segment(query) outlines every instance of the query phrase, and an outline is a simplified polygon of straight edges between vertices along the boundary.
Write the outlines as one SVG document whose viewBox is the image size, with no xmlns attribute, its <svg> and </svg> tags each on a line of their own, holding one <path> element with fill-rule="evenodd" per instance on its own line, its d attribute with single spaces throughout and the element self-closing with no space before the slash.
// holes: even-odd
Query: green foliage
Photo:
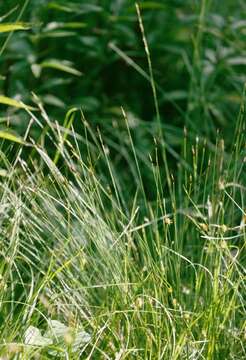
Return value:
<svg viewBox="0 0 246 360">
<path fill-rule="evenodd" d="M 34 358 L 39 354 L 43 359 L 56 357 L 73 359 L 94 357 L 100 359 L 120 356 L 141 359 L 185 359 L 189 358 L 204 359 L 244 358 L 245 317 L 245 213 L 243 209 L 245 202 L 245 112 L 243 104 L 235 128 L 234 145 L 230 151 L 225 150 L 224 141 L 218 138 L 215 149 L 197 137 L 195 144 L 187 133 L 183 142 L 183 152 L 177 172 L 170 180 L 172 185 L 165 190 L 161 187 L 164 180 L 162 167 L 153 163 L 148 175 L 156 199 L 148 201 L 139 160 L 127 122 L 129 141 L 133 147 L 126 142 L 125 151 L 135 153 L 134 159 L 129 160 L 128 183 L 117 173 L 101 133 L 92 140 L 73 131 L 71 119 L 76 109 L 68 114 L 63 134 L 63 127 L 48 127 L 46 135 L 57 147 L 56 162 L 52 161 L 43 145 L 29 144 L 32 150 L 27 157 L 20 147 L 13 165 L 8 162 L 5 153 L 0 153 L 5 172 L 0 186 L 1 236 L 1 321 L 0 326 L 1 354 L 21 358 Z M 128 185 L 132 177 L 135 197 L 131 198 Z M 157 150 L 159 158 L 165 158 L 165 148 Z M 86 155 L 79 150 L 85 141 L 87 148 Z M 85 134 L 90 131 L 89 123 L 84 122 Z M 44 113 L 43 121 L 51 123 Z"/>
<path fill-rule="evenodd" d="M 1 4 L 0 25 L 0 335 L 0 357 L 10 359 L 173 359 L 245 359 L 245 254 L 246 234 L 245 193 L 246 189 L 245 116 L 245 1 L 178 0 L 141 1 L 136 6 L 132 1 L 30 0 L 21 1 L 10 0 Z"/>
<path fill-rule="evenodd" d="M 2 93 L 12 98 L 18 97 L 28 102 L 31 90 L 35 92 L 55 119 L 59 119 L 64 113 L 64 107 L 82 107 L 94 124 L 98 124 L 105 129 L 105 124 L 112 126 L 111 108 L 123 106 L 147 124 L 154 119 L 153 102 L 150 98 L 150 87 L 145 78 L 136 72 L 133 67 L 127 65 L 126 56 L 146 73 L 147 64 L 134 4 L 130 0 L 116 1 L 51 1 L 31 0 L 27 3 L 21 19 L 15 22 L 22 7 L 21 3 L 11 0 L 4 3 L 1 7 L 2 14 L 10 13 L 4 20 L 18 29 L 20 20 L 28 24 L 30 30 L 14 32 L 10 37 L 0 60 L 0 72 L 4 79 L 0 84 Z M 140 1 L 140 6 L 153 62 L 154 77 L 158 85 L 158 97 L 162 122 L 174 130 L 176 126 L 183 126 L 184 121 L 192 131 L 212 135 L 219 128 L 228 129 L 229 135 L 236 110 L 240 102 L 241 89 L 245 81 L 244 71 L 245 3 L 232 1 L 210 3 L 209 1 L 198 2 L 191 0 L 185 2 L 169 0 L 161 2 Z M 20 122 L 19 129 L 25 131 L 25 122 Z M 110 44 L 114 44 L 122 53 L 117 52 Z M 7 37 L 2 33 L 2 45 Z M 228 106 L 233 110 L 228 112 Z M 201 117 L 204 121 L 201 127 Z"/>
</svg>

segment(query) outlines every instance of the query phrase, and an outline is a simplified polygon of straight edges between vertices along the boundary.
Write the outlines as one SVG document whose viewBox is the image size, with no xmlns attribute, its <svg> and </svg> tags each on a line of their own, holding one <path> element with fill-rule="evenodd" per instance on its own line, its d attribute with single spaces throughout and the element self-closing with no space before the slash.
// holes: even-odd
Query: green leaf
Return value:
<svg viewBox="0 0 246 360">
<path fill-rule="evenodd" d="M 165 95 L 165 100 L 168 101 L 172 101 L 183 100 L 187 98 L 188 96 L 188 95 L 187 91 L 183 90 L 176 90 L 168 92 Z"/>
<path fill-rule="evenodd" d="M 76 76 L 81 76 L 82 74 L 81 72 L 76 69 L 72 67 L 72 63 L 68 61 L 57 60 L 55 59 L 50 59 L 52 60 L 47 60 L 40 64 L 41 67 L 44 68 L 52 68 L 61 71 L 69 73 Z"/>
<path fill-rule="evenodd" d="M 1 22 L 8 17 L 14 12 L 18 9 L 18 5 L 16 6 L 15 7 L 11 9 L 6 13 L 0 17 L 0 22 Z"/>
<path fill-rule="evenodd" d="M 85 4 L 71 3 L 66 2 L 62 3 L 54 2 L 50 2 L 48 5 L 49 8 L 65 12 L 72 13 L 83 14 L 93 12 L 100 12 L 104 9 L 103 8 L 97 5 L 92 4 L 88 3 Z"/>
<path fill-rule="evenodd" d="M 29 28 L 31 27 L 26 24 L 20 23 L 16 23 L 14 24 L 0 24 L 0 33 L 9 32 L 20 30 L 26 30 L 31 29 Z"/>
<path fill-rule="evenodd" d="M 23 139 L 9 132 L 5 131 L 0 131 L 0 138 L 14 142 L 18 143 L 23 144 L 25 143 Z"/>
<path fill-rule="evenodd" d="M 62 30 L 64 31 L 48 31 L 38 34 L 35 35 L 30 38 L 35 41 L 40 39 L 51 38 L 56 38 L 69 37 L 74 36 L 78 33 L 70 31 L 69 31 Z"/>
<path fill-rule="evenodd" d="M 51 94 L 47 94 L 42 97 L 43 102 L 50 105 L 62 108 L 66 108 L 64 107 L 66 106 L 64 102 L 57 97 Z"/>
<path fill-rule="evenodd" d="M 36 110 L 36 108 L 29 106 L 25 104 L 20 101 L 14 99 L 1 95 L 0 96 L 0 104 L 4 104 L 5 105 L 14 107 L 24 109 L 32 110 Z"/>
<path fill-rule="evenodd" d="M 71 108 L 66 114 L 66 115 L 63 126 L 65 129 L 69 130 L 74 120 L 75 114 L 75 112 L 79 109 L 75 108 Z M 58 161 L 60 156 L 60 148 L 57 148 L 57 150 L 53 161 L 55 165 Z M 66 140 L 68 135 L 68 131 L 66 131 L 63 136 L 61 144 L 62 146 L 65 140 Z"/>
<path fill-rule="evenodd" d="M 55 21 L 48 23 L 45 28 L 44 31 L 52 31 L 54 30 L 67 28 L 70 29 L 79 29 L 84 28 L 88 25 L 86 23 L 82 22 L 58 22 Z"/>
<path fill-rule="evenodd" d="M 145 1 L 147 2 L 143 2 L 139 3 L 139 5 L 140 9 L 145 10 L 143 9 L 156 10 L 161 10 L 166 9 L 166 5 L 159 2 L 151 1 Z M 135 11 L 135 6 L 132 6 L 128 8 L 128 10 L 133 11 Z"/>
</svg>

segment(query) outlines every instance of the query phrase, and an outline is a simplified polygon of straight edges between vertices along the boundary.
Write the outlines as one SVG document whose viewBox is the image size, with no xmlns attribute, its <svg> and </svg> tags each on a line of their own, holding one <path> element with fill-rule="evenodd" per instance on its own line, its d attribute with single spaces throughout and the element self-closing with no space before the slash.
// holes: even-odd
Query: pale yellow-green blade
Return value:
<svg viewBox="0 0 246 360">
<path fill-rule="evenodd" d="M 0 96 L 0 104 L 4 104 L 5 105 L 14 107 L 24 109 L 32 110 L 36 110 L 36 108 L 29 106 L 25 104 L 20 101 L 14 99 L 1 95 Z"/>
<path fill-rule="evenodd" d="M 52 68 L 61 71 L 66 72 L 72 74 L 76 76 L 81 76 L 82 74 L 81 72 L 74 68 L 73 68 L 71 64 L 65 61 L 62 61 L 54 59 L 50 60 L 47 60 L 40 64 L 41 67 L 44 68 Z"/>
<path fill-rule="evenodd" d="M 16 23 L 14 24 L 0 24 L 0 33 L 16 31 L 21 30 L 27 30 L 31 27 L 26 24 L 20 23 Z"/>
<path fill-rule="evenodd" d="M 17 136 L 12 133 L 5 131 L 0 131 L 0 139 L 3 139 L 18 143 L 20 144 L 24 144 L 25 143 L 23 139 L 18 136 Z"/>
</svg>

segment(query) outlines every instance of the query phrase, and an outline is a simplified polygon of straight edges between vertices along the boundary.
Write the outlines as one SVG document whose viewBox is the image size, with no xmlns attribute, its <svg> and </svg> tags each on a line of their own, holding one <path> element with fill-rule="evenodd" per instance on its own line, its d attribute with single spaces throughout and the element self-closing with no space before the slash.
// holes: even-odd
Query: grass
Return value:
<svg viewBox="0 0 246 360">
<path fill-rule="evenodd" d="M 0 95 L 0 104 L 9 106 L 8 111 L 1 120 L 0 139 L 0 351 L 0 359 L 170 359 L 199 360 L 242 359 L 246 358 L 245 263 L 246 219 L 245 206 L 246 177 L 245 128 L 245 91 L 241 91 L 241 73 L 234 70 L 235 62 L 243 63 L 236 50 L 240 53 L 241 34 L 235 39 L 230 51 L 234 64 L 215 64 L 215 51 L 205 47 L 204 35 L 215 33 L 220 47 L 234 38 L 229 30 L 226 38 L 222 40 L 209 21 L 219 21 L 210 11 L 211 2 L 203 0 L 197 16 L 198 31 L 193 39 L 193 54 L 191 60 L 182 48 L 177 46 L 189 70 L 189 83 L 182 86 L 186 101 L 185 106 L 175 101 L 156 79 L 148 38 L 153 38 L 155 33 L 146 31 L 143 10 L 149 7 L 162 12 L 161 2 L 146 2 L 136 6 L 139 34 L 143 44 L 148 72 L 140 66 L 130 51 L 125 53 L 114 41 L 108 46 L 145 80 L 148 94 L 152 92 L 152 97 L 144 97 L 136 108 L 148 100 L 150 108 L 155 110 L 150 121 L 143 120 L 127 107 L 108 107 L 98 122 L 89 118 L 79 107 L 71 106 L 63 121 L 56 121 L 56 112 L 46 110 L 44 94 L 32 93 L 32 107 L 28 97 L 23 103 L 19 97 Z M 52 63 L 40 55 L 39 66 L 38 81 L 42 81 L 46 67 L 78 76 L 78 85 L 83 69 L 52 57 Z M 52 2 L 51 7 L 67 14 L 75 14 L 76 4 Z M 101 21 L 105 21 L 104 8 L 84 3 L 77 9 L 83 13 L 103 13 Z M 74 21 L 54 23 L 70 31 L 58 33 L 62 38 L 80 25 Z M 229 99 L 232 87 L 236 92 L 240 104 L 237 116 Z M 170 114 L 163 119 L 163 102 L 170 101 L 168 109 L 175 109 L 174 124 L 170 122 Z M 220 70 L 226 74 L 228 83 L 218 88 Z M 227 129 L 216 132 L 216 118 Z M 60 92 L 55 100 L 65 104 L 65 95 Z M 11 34 L 4 43 L 4 52 L 15 33 Z M 26 118 L 26 126 L 11 124 Z M 236 19 L 232 19 L 232 25 L 241 28 Z M 46 36 L 41 30 L 36 30 L 36 36 Z M 230 115 L 223 116 L 226 107 L 231 110 Z M 32 25 L 28 21 L 21 26 L 27 27 Z M 47 52 L 51 49 L 47 39 Z M 66 90 L 72 89 L 71 81 Z M 228 98 L 221 94 L 228 91 Z M 13 81 L 13 88 L 19 85 Z"/>
<path fill-rule="evenodd" d="M 185 134 L 182 153 L 176 175 L 171 175 L 169 187 L 158 161 L 162 154 L 156 154 L 156 159 L 148 160 L 151 183 L 156 195 L 149 202 L 146 185 L 140 180 L 141 169 L 128 126 L 129 145 L 124 148 L 130 162 L 128 169 L 130 178 L 137 177 L 133 198 L 127 186 L 115 172 L 110 156 L 110 150 L 105 146 L 102 134 L 90 134 L 91 128 L 80 114 L 84 136 L 75 132 L 72 123 L 69 130 L 48 121 L 47 114 L 43 113 L 48 129 L 43 137 L 52 139 L 60 156 L 54 162 L 45 149 L 45 139 L 37 145 L 26 132 L 25 145 L 9 145 L 9 149 L 19 146 L 16 157 L 10 164 L 5 153 L 1 152 L 1 220 L 1 353 L 4 358 L 23 359 L 38 358 L 101 359 L 241 359 L 245 357 L 245 202 L 244 170 L 245 164 L 244 132 L 246 127 L 243 102 L 236 126 L 233 149 L 226 149 L 220 137 L 213 149 L 203 139 L 189 140 L 189 133 Z M 40 338 L 52 325 L 51 320 L 57 320 L 60 327 L 68 326 L 61 336 L 55 335 L 48 345 L 27 333 L 38 329 Z M 79 348 L 74 350 L 73 341 L 80 330 L 87 334 L 85 343 L 81 340 Z M 32 155 L 26 155 L 25 146 Z"/>
</svg>

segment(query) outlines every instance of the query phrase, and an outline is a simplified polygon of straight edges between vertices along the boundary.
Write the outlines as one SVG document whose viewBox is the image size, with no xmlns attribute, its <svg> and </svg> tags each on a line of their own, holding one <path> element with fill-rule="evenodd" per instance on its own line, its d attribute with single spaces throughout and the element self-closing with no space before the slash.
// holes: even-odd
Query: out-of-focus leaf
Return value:
<svg viewBox="0 0 246 360">
<path fill-rule="evenodd" d="M 242 102 L 242 98 L 239 94 L 235 93 L 229 93 L 224 95 L 225 99 L 231 102 L 239 104 Z"/>
<path fill-rule="evenodd" d="M 231 65 L 246 65 L 246 57 L 235 57 L 228 59 L 227 62 Z"/>
<path fill-rule="evenodd" d="M 84 28 L 88 25 L 86 23 L 82 22 L 54 22 L 56 21 L 48 23 L 44 29 L 44 31 L 52 31 L 54 30 L 67 28 L 70 29 L 79 29 Z"/>
<path fill-rule="evenodd" d="M 61 108 L 65 108 L 65 106 L 66 106 L 64 102 L 57 97 L 51 94 L 47 94 L 42 97 L 44 103 L 55 106 Z"/>
<path fill-rule="evenodd" d="M 38 78 L 39 78 L 42 70 L 41 66 L 37 64 L 32 64 L 31 67 L 32 72 L 35 77 Z"/>
<path fill-rule="evenodd" d="M 89 46 L 91 47 L 96 46 L 98 40 L 96 36 L 82 36 L 81 35 L 80 40 L 83 44 L 84 45 Z"/>
<path fill-rule="evenodd" d="M 40 90 L 44 91 L 44 90 L 46 91 L 50 89 L 54 90 L 55 87 L 64 86 L 64 85 L 68 85 L 70 84 L 72 80 L 71 77 L 66 79 L 62 78 L 54 78 L 56 77 L 52 78 L 47 82 L 44 83 L 40 86 Z"/>
<path fill-rule="evenodd" d="M 15 11 L 17 10 L 18 6 L 19 5 L 15 6 L 15 7 L 11 9 L 6 13 L 0 17 L 0 22 L 1 22 L 8 17 Z"/>
<path fill-rule="evenodd" d="M 5 169 L 0 168 L 0 177 L 7 177 L 8 173 L 9 172 Z"/>
<path fill-rule="evenodd" d="M 94 97 L 89 96 L 87 97 L 84 96 L 77 99 L 76 98 L 76 103 L 78 107 L 82 106 L 83 111 L 94 111 L 100 107 L 100 103 L 98 99 Z"/>
<path fill-rule="evenodd" d="M 50 38 L 58 38 L 67 37 L 71 37 L 76 35 L 76 32 L 71 31 L 59 30 L 61 31 L 57 30 L 59 31 L 48 31 L 34 35 L 31 36 L 32 41 L 34 41 L 34 42 L 41 39 Z"/>
<path fill-rule="evenodd" d="M 82 74 L 81 72 L 76 69 L 72 67 L 72 63 L 68 61 L 64 61 L 53 59 L 49 59 L 51 60 L 46 60 L 39 65 L 43 68 L 52 68 L 61 71 L 69 73 L 76 76 L 81 76 Z"/>
<path fill-rule="evenodd" d="M 130 128 L 134 128 L 138 127 L 138 126 L 141 121 L 137 115 L 130 111 L 127 111 L 126 113 L 128 124 Z"/>
<path fill-rule="evenodd" d="M 138 3 L 139 7 L 144 10 L 144 9 L 155 10 L 165 9 L 166 8 L 165 4 L 164 4 L 160 2 L 151 1 L 148 1 L 144 2 Z M 135 6 L 132 6 L 128 9 L 131 11 L 135 10 Z"/>
<path fill-rule="evenodd" d="M 94 12 L 99 12 L 103 10 L 103 8 L 97 5 L 92 4 L 88 3 L 84 4 L 72 3 L 67 3 L 63 2 L 63 3 L 54 2 L 50 2 L 48 6 L 48 7 L 53 9 L 70 13 L 77 12 L 75 13 L 80 14 Z"/>
<path fill-rule="evenodd" d="M 74 11 L 71 7 L 64 5 L 53 2 L 50 2 L 48 5 L 49 8 L 61 11 L 68 12 L 69 12 L 69 13 Z"/>
<path fill-rule="evenodd" d="M 171 91 L 165 94 L 165 100 L 168 101 L 172 101 L 183 100 L 187 98 L 188 96 L 188 95 L 187 91 L 183 90 L 173 90 L 175 91 Z"/>
<path fill-rule="evenodd" d="M 24 109 L 32 110 L 36 110 L 37 109 L 33 107 L 25 104 L 22 102 L 5 96 L 1 95 L 0 96 L 0 104 L 4 104 L 5 105 L 14 107 Z"/>
<path fill-rule="evenodd" d="M 246 20 L 241 20 L 237 21 L 234 21 L 231 26 L 233 29 L 246 28 Z"/>
<path fill-rule="evenodd" d="M 11 133 L 6 131 L 1 131 L 0 129 L 0 138 L 3 139 L 7 140 L 21 144 L 24 144 L 25 143 L 23 139 L 22 139 L 18 136 L 15 135 Z"/>
<path fill-rule="evenodd" d="M 13 24 L 0 24 L 0 33 L 9 32 L 20 30 L 26 30 L 30 29 L 30 26 L 26 24 L 22 23 L 17 23 Z"/>
</svg>

